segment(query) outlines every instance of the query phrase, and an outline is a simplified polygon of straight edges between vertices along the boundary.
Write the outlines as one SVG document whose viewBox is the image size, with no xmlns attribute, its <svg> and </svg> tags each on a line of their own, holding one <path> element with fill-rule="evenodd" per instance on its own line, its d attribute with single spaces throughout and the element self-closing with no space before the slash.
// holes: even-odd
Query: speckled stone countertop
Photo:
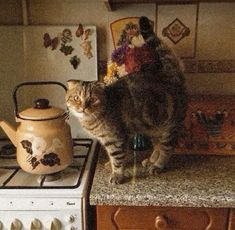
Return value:
<svg viewBox="0 0 235 230">
<path fill-rule="evenodd" d="M 147 156 L 145 152 L 136 152 L 136 158 L 133 158 L 128 165 L 128 171 L 130 176 L 128 181 L 120 185 L 110 185 L 108 181 L 111 170 L 109 165 L 105 165 L 107 158 L 102 151 L 99 155 L 99 159 L 97 164 L 90 196 L 90 205 L 117 205 L 140 206 L 150 206 L 193 207 L 224 207 L 235 208 L 235 156 L 207 156 L 185 155 L 175 155 L 171 158 L 166 171 L 156 176 L 149 176 L 146 171 L 141 165 L 141 161 Z"/>
</svg>

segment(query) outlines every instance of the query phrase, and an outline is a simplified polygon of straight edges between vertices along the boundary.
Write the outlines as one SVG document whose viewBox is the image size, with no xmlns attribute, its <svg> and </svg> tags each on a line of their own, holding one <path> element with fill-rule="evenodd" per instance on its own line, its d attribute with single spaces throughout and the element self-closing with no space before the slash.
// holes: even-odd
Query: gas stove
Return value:
<svg viewBox="0 0 235 230">
<path fill-rule="evenodd" d="M 37 230 L 41 229 L 62 230 L 66 229 L 75 230 L 86 230 L 87 212 L 88 195 L 91 182 L 91 176 L 92 167 L 95 162 L 95 153 L 98 147 L 97 141 L 92 139 L 73 139 L 73 160 L 70 166 L 58 173 L 46 175 L 40 175 L 30 174 L 22 170 L 17 163 L 15 153 L 15 149 L 8 139 L 0 139 L 0 226 L 0 230 L 17 230 L 24 229 Z"/>
</svg>

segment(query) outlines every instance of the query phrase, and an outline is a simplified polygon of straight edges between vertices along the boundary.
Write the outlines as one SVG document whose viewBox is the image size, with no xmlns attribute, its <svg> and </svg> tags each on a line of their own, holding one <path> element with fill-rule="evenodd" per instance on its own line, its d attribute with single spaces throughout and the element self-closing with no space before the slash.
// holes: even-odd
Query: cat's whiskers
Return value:
<svg viewBox="0 0 235 230">
<path fill-rule="evenodd" d="M 97 120 L 98 119 L 96 115 L 94 113 L 90 114 Z"/>
</svg>

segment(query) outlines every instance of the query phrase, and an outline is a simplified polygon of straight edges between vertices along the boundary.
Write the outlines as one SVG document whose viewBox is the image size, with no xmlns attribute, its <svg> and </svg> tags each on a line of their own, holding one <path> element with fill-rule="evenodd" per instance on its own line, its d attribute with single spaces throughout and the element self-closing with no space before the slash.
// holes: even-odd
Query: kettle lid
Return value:
<svg viewBox="0 0 235 230">
<path fill-rule="evenodd" d="M 54 107 L 49 105 L 49 100 L 47 99 L 38 99 L 33 102 L 35 103 L 34 107 L 30 108 L 27 109 L 19 113 L 21 119 L 28 120 L 36 120 L 34 121 L 47 120 L 55 119 L 61 117 L 62 117 L 68 113 L 64 110 L 60 108 Z"/>
</svg>

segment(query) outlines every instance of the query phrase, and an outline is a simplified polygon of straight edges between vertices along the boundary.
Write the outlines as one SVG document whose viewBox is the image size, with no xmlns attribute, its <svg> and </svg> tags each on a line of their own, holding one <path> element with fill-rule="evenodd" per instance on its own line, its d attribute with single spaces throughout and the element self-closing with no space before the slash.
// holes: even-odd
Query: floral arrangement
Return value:
<svg viewBox="0 0 235 230">
<path fill-rule="evenodd" d="M 130 22 L 125 27 L 122 33 L 118 42 L 118 48 L 113 51 L 111 56 L 111 60 L 108 61 L 107 66 L 107 72 L 105 78 L 104 76 L 104 81 L 106 84 L 110 84 L 120 78 L 130 73 L 140 71 L 143 65 L 153 63 L 156 61 L 156 51 L 151 48 L 145 41 L 143 37 L 140 32 L 138 25 Z"/>
</svg>

